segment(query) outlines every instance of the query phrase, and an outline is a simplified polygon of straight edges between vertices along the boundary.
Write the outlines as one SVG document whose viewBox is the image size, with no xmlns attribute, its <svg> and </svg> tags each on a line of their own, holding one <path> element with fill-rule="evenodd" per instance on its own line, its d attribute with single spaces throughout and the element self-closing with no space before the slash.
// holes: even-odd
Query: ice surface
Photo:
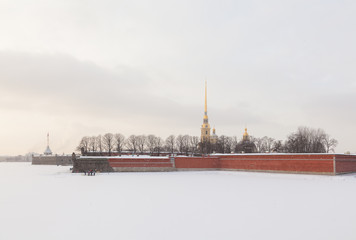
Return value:
<svg viewBox="0 0 356 240">
<path fill-rule="evenodd" d="M 187 239 L 217 239 L 221 240 L 234 239 L 271 239 L 276 240 L 335 239 L 356 240 L 356 175 L 327 176 L 211 171 L 207 172 L 122 173 L 100 173 L 96 176 L 85 176 L 81 174 L 71 174 L 68 167 L 32 165 L 28 163 L 0 163 L 0 240 L 18 240 L 29 239 L 42 240 L 97 239 L 110 240 L 149 239 L 156 240 Z"/>
</svg>

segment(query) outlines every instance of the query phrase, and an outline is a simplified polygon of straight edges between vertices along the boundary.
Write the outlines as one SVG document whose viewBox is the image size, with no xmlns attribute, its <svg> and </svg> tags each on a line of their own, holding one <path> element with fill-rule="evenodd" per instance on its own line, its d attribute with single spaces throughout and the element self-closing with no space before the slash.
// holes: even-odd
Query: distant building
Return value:
<svg viewBox="0 0 356 240">
<path fill-rule="evenodd" d="M 209 143 L 214 144 L 217 142 L 218 136 L 216 135 L 216 131 L 214 127 L 213 130 L 213 134 L 211 134 L 211 128 L 208 120 L 207 109 L 207 84 L 205 81 L 205 101 L 204 112 L 203 123 L 201 126 L 201 143 Z"/>
<path fill-rule="evenodd" d="M 72 161 L 72 155 L 60 155 L 54 154 L 56 155 L 33 155 L 32 158 L 32 165 L 54 165 L 69 166 L 73 164 Z"/>
<path fill-rule="evenodd" d="M 247 131 L 247 128 L 245 128 L 245 132 L 244 132 L 242 140 L 237 144 L 235 151 L 237 153 L 252 153 L 256 152 L 256 148 L 255 144 L 251 141 L 250 137 Z"/>
<path fill-rule="evenodd" d="M 49 146 L 49 132 L 47 135 L 47 146 L 45 150 L 43 155 L 33 155 L 32 158 L 32 165 L 72 165 L 72 155 L 64 155 L 66 154 L 60 155 L 55 154 L 54 156 Z"/>
</svg>

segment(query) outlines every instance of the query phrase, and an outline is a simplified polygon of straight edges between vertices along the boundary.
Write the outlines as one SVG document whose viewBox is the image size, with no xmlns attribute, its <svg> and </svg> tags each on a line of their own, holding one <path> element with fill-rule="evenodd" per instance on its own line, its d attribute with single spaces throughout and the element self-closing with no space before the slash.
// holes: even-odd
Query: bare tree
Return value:
<svg viewBox="0 0 356 240">
<path fill-rule="evenodd" d="M 229 153 L 233 152 L 233 138 L 231 137 L 226 137 L 226 141 L 224 153 L 225 151 L 225 153 Z"/>
<path fill-rule="evenodd" d="M 199 142 L 199 149 L 201 154 L 208 154 L 212 152 L 214 146 L 215 146 L 217 150 L 218 149 L 220 148 L 219 139 L 218 142 L 219 143 L 213 144 L 209 141 L 201 142 Z"/>
<path fill-rule="evenodd" d="M 127 148 L 134 154 L 136 154 L 138 147 L 138 145 L 137 136 L 133 135 L 131 135 L 126 141 Z"/>
<path fill-rule="evenodd" d="M 155 135 L 151 134 L 147 136 L 147 147 L 151 155 L 155 150 L 157 138 Z"/>
<path fill-rule="evenodd" d="M 104 149 L 103 142 L 103 137 L 100 135 L 99 134 L 96 138 L 97 147 L 101 155 L 101 153 L 102 153 Z"/>
<path fill-rule="evenodd" d="M 296 132 L 289 135 L 285 143 L 285 148 L 287 152 L 298 153 L 325 153 L 332 150 L 337 143 L 337 142 L 334 138 L 332 142 L 329 136 L 321 129 L 314 129 L 306 127 L 299 127 Z M 328 139 L 331 141 L 324 140 Z"/>
<path fill-rule="evenodd" d="M 166 147 L 169 152 L 173 154 L 174 153 L 176 144 L 175 143 L 175 136 L 173 135 L 171 135 L 167 137 L 165 141 Z"/>
<path fill-rule="evenodd" d="M 189 147 L 190 145 L 189 149 L 190 148 L 193 155 L 197 153 L 198 152 L 199 142 L 199 137 L 195 136 L 190 136 L 189 141 Z"/>
<path fill-rule="evenodd" d="M 114 135 L 115 140 L 116 150 L 120 155 L 123 150 L 124 145 L 125 143 L 125 139 L 124 135 L 123 135 L 119 133 L 118 133 Z"/>
<path fill-rule="evenodd" d="M 232 147 L 233 139 L 230 137 L 223 135 L 222 135 L 218 138 L 217 147 L 217 152 L 222 153 L 231 153 L 233 151 Z"/>
<path fill-rule="evenodd" d="M 137 136 L 137 144 L 139 152 L 142 154 L 144 153 L 147 140 L 145 139 L 148 138 L 144 135 L 141 135 Z"/>
<path fill-rule="evenodd" d="M 276 141 L 272 138 L 265 136 L 261 138 L 259 138 L 251 137 L 251 142 L 252 140 L 256 147 L 256 152 L 262 153 L 267 152 L 271 152 L 273 151 L 274 141 Z"/>
<path fill-rule="evenodd" d="M 184 139 L 183 135 L 178 135 L 176 139 L 176 145 L 179 152 L 179 153 L 183 153 L 184 151 Z"/>
<path fill-rule="evenodd" d="M 226 153 L 228 141 L 227 138 L 227 136 L 223 135 L 221 135 L 218 139 L 217 148 L 217 152 L 222 153 Z"/>
<path fill-rule="evenodd" d="M 255 144 L 256 148 L 256 152 L 260 153 L 265 152 L 265 146 L 263 138 L 252 137 L 250 138 L 253 143 Z"/>
<path fill-rule="evenodd" d="M 325 133 L 323 140 L 324 146 L 325 144 L 326 152 L 329 153 L 330 151 L 334 152 L 334 148 L 337 146 L 338 142 L 336 139 L 330 137 L 330 135 L 326 134 Z"/>
<path fill-rule="evenodd" d="M 190 151 L 189 147 L 189 143 L 190 137 L 189 135 L 184 135 L 182 138 L 182 144 L 183 144 L 182 148 L 185 153 L 185 155 L 188 155 L 189 153 L 189 149 Z"/>
<path fill-rule="evenodd" d="M 94 136 L 93 136 L 89 138 L 89 147 L 91 152 L 96 152 L 97 150 L 97 138 Z"/>
<path fill-rule="evenodd" d="M 232 143 L 231 141 L 231 150 L 235 152 L 236 152 L 236 149 L 239 143 L 239 142 L 236 136 L 233 136 L 231 139 Z"/>
<path fill-rule="evenodd" d="M 163 148 L 164 144 L 164 142 L 162 138 L 160 137 L 156 137 L 155 145 L 154 150 L 154 151 L 158 153 L 158 155 L 159 155 Z"/>
<path fill-rule="evenodd" d="M 114 144 L 114 135 L 111 133 L 106 133 L 103 138 L 103 143 L 107 152 L 108 152 L 110 156 L 112 151 L 113 150 Z"/>
<path fill-rule="evenodd" d="M 266 136 L 262 138 L 263 140 L 263 147 L 264 152 L 271 152 L 273 149 L 274 141 L 276 141 L 272 138 Z"/>
<path fill-rule="evenodd" d="M 89 147 L 89 137 L 86 136 L 82 138 L 79 144 L 76 149 L 79 151 L 81 151 L 82 154 L 86 153 L 87 151 L 88 153 Z"/>
<path fill-rule="evenodd" d="M 274 141 L 273 148 L 273 152 L 282 152 L 284 151 L 284 147 L 282 141 L 280 140 L 276 140 L 278 141 Z"/>
</svg>

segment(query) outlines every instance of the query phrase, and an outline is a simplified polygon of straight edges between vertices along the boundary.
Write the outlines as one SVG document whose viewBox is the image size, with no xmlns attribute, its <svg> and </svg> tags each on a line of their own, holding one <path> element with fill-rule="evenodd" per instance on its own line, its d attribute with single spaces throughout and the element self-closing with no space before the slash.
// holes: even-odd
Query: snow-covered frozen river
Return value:
<svg viewBox="0 0 356 240">
<path fill-rule="evenodd" d="M 124 173 L 99 173 L 96 177 L 70 173 L 69 167 L 47 166 L 33 166 L 29 163 L 0 163 L 0 240 L 14 240 L 33 239 L 37 240 L 104 239 L 121 239 L 125 240 L 134 239 L 170 240 L 175 239 L 217 239 L 222 240 L 235 239 L 271 239 L 275 240 L 336 239 L 356 239 L 356 175 L 326 176 L 213 171 L 209 172 Z"/>
</svg>

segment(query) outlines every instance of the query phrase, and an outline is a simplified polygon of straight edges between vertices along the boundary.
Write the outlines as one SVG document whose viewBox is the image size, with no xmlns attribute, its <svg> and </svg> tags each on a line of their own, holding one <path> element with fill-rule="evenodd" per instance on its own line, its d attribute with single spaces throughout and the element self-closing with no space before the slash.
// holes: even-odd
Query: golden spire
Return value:
<svg viewBox="0 0 356 240">
<path fill-rule="evenodd" d="M 210 134 L 210 126 L 208 121 L 207 108 L 207 82 L 205 79 L 205 101 L 204 112 L 203 125 L 201 127 L 201 142 L 210 142 L 211 137 Z"/>
<path fill-rule="evenodd" d="M 204 114 L 207 115 L 207 81 L 205 81 L 205 107 L 204 111 L 205 109 Z"/>
</svg>

